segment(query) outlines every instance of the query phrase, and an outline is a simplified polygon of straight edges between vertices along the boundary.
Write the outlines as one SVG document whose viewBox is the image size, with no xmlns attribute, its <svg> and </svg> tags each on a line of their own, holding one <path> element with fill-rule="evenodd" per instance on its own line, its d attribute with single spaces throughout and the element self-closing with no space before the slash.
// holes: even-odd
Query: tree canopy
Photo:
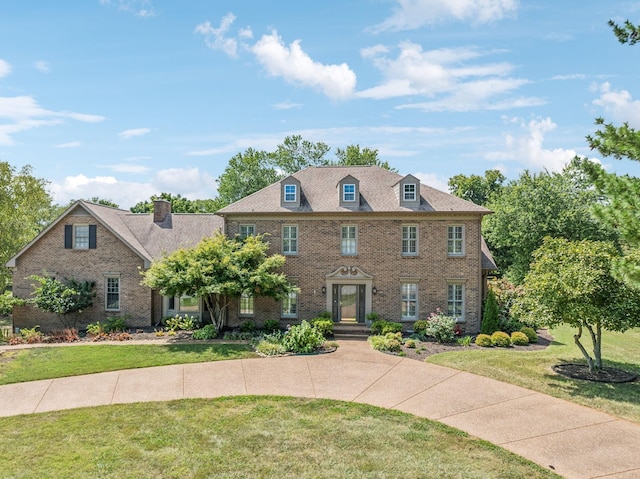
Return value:
<svg viewBox="0 0 640 479">
<path fill-rule="evenodd" d="M 33 280 L 38 284 L 34 286 L 33 299 L 29 301 L 34 303 L 36 307 L 44 311 L 55 313 L 65 329 L 75 327 L 78 315 L 84 310 L 92 306 L 96 294 L 94 290 L 95 285 L 95 281 L 83 281 L 72 279 L 58 280 L 52 277 L 34 275 L 29 278 Z"/>
<path fill-rule="evenodd" d="M 615 262 L 615 273 L 633 287 L 640 288 L 640 179 L 626 175 L 622 176 L 607 172 L 596 163 L 585 161 L 583 166 L 600 192 L 606 196 L 607 201 L 596 208 L 596 212 L 603 221 L 618 231 L 625 244 L 625 254 Z M 619 126 L 607 122 L 602 118 L 598 118 L 594 121 L 600 128 L 592 135 L 587 136 L 587 141 L 590 147 L 606 157 L 612 157 L 616 159 L 628 159 L 640 162 L 640 132 L 631 127 L 626 122 Z M 635 26 L 627 20 L 622 27 L 610 20 L 609 24 L 620 43 L 633 45 L 639 40 L 640 26 Z"/>
<path fill-rule="evenodd" d="M 278 254 L 267 256 L 268 245 L 261 235 L 249 236 L 244 239 L 230 239 L 218 232 L 215 236 L 203 239 L 199 244 L 191 248 L 179 249 L 155 263 L 143 274 L 143 284 L 168 296 L 180 296 L 185 295 L 202 298 L 216 328 L 220 329 L 224 323 L 228 306 L 231 301 L 245 293 L 258 297 L 267 297 L 275 299 L 283 299 L 289 292 L 297 290 L 279 270 L 284 265 L 285 257 Z"/>
<path fill-rule="evenodd" d="M 190 200 L 178 194 L 174 195 L 170 193 L 163 192 L 159 195 L 152 195 L 150 199 L 145 201 L 139 202 L 129 210 L 134 213 L 153 213 L 153 200 L 164 200 L 169 201 L 172 205 L 172 212 L 177 213 L 215 213 L 220 207 L 220 201 L 211 199 L 204 199 Z"/>
<path fill-rule="evenodd" d="M 484 177 L 477 175 L 472 175 L 468 176 L 461 174 L 451 177 L 448 182 L 449 190 L 452 194 L 456 196 L 479 205 L 484 206 L 491 200 L 493 196 L 501 191 L 506 178 L 500 171 L 495 169 L 485 171 Z"/>
<path fill-rule="evenodd" d="M 577 328 L 574 339 L 592 371 L 602 368 L 601 346 L 602 330 L 625 332 L 628 328 L 640 326 L 640 291 L 631 289 L 613 275 L 611 264 L 619 257 L 614 243 L 588 240 L 572 241 L 560 238 L 545 238 L 541 247 L 534 252 L 531 267 L 525 278 L 523 291 L 512 310 L 522 319 L 549 326 L 564 324 Z M 583 329 L 588 331 L 592 341 L 594 357 L 589 354 L 581 341 Z"/>
<path fill-rule="evenodd" d="M 486 206 L 495 212 L 483 219 L 483 234 L 493 254 L 499 269 L 515 285 L 521 284 L 529 268 L 533 252 L 542 245 L 543 239 L 547 236 L 563 238 L 571 240 L 592 239 L 613 240 L 616 236 L 615 232 L 601 223 L 593 214 L 592 207 L 600 202 L 601 198 L 592 188 L 587 187 L 583 171 L 579 169 L 576 162 L 572 162 L 562 173 L 543 172 L 536 174 L 526 171 L 517 179 L 502 187 L 500 193 L 493 195 Z"/>
<path fill-rule="evenodd" d="M 4 268 L 4 264 L 24 246 L 36 236 L 53 218 L 55 214 L 55 209 L 52 204 L 52 199 L 46 189 L 48 184 L 46 180 L 33 176 L 31 167 L 27 165 L 18 170 L 6 162 L 0 162 L 0 224 L 2 229 L 0 237 L 0 292 L 4 290 L 10 279 L 10 273 L 8 269 Z"/>
</svg>

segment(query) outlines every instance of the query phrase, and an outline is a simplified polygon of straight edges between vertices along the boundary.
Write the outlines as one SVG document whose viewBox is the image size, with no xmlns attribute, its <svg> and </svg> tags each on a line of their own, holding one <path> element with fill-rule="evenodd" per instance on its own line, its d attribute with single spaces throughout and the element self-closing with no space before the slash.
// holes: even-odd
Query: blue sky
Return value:
<svg viewBox="0 0 640 479">
<path fill-rule="evenodd" d="M 379 149 L 379 156 L 404 174 L 412 173 L 425 182 L 444 190 L 451 175 L 478 174 L 496 167 L 511 179 L 523 171 L 558 170 L 576 154 L 591 156 L 584 137 L 593 131 L 596 116 L 640 128 L 640 47 L 619 45 L 607 25 L 608 20 L 640 22 L 640 1 L 460 0 L 324 0 L 320 2 L 236 0 L 180 0 L 26 0 L 0 3 L 0 159 L 19 168 L 29 163 L 37 176 L 48 179 L 55 202 L 98 196 L 111 199 L 125 208 L 163 191 L 194 198 L 216 197 L 216 180 L 232 156 L 249 148 L 271 151 L 290 134 L 326 143 L 334 149 L 352 144 Z M 629 161 L 602 160 L 611 171 L 640 175 L 640 165 Z"/>
</svg>

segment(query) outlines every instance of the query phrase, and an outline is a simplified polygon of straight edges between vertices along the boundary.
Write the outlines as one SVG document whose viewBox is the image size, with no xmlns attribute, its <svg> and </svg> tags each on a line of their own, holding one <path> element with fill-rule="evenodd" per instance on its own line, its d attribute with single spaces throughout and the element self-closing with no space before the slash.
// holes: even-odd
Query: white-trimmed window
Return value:
<svg viewBox="0 0 640 479">
<path fill-rule="evenodd" d="M 284 186 L 284 201 L 287 202 L 296 202 L 297 200 L 297 185 L 289 184 L 285 185 Z"/>
<path fill-rule="evenodd" d="M 243 292 L 240 298 L 240 316 L 250 316 L 254 314 L 254 297 L 251 293 L 247 292 Z"/>
<path fill-rule="evenodd" d="M 105 276 L 105 311 L 120 311 L 120 275 L 113 275 L 111 276 Z"/>
<path fill-rule="evenodd" d="M 418 254 L 418 229 L 417 225 L 402 225 L 402 256 L 414 256 Z"/>
<path fill-rule="evenodd" d="M 179 298 L 179 311 L 182 312 L 192 314 L 198 314 L 200 311 L 200 302 L 198 297 L 184 295 Z"/>
<path fill-rule="evenodd" d="M 282 300 L 282 317 L 292 318 L 296 318 L 298 315 L 298 292 L 290 292 L 287 297 Z"/>
<path fill-rule="evenodd" d="M 448 256 L 460 256 L 464 255 L 464 227 L 460 225 L 456 225 L 452 226 L 448 226 Z"/>
<path fill-rule="evenodd" d="M 284 225 L 282 231 L 282 240 L 283 254 L 288 255 L 293 255 L 298 253 L 298 230 L 297 225 Z"/>
<path fill-rule="evenodd" d="M 255 235 L 255 225 L 249 224 L 242 224 L 240 225 L 239 226 L 239 235 L 241 239 L 243 239 L 249 236 Z"/>
<path fill-rule="evenodd" d="M 402 319 L 409 320 L 418 320 L 418 288 L 416 283 L 403 283 L 401 289 L 401 298 L 402 306 L 401 304 Z"/>
<path fill-rule="evenodd" d="M 74 225 L 74 249 L 89 249 L 89 225 Z"/>
<path fill-rule="evenodd" d="M 354 202 L 356 199 L 356 185 L 354 184 L 349 183 L 343 185 L 343 202 Z"/>
<path fill-rule="evenodd" d="M 355 225 L 345 225 L 341 227 L 341 255 L 357 255 L 357 229 Z"/>
<path fill-rule="evenodd" d="M 450 283 L 448 286 L 448 315 L 456 319 L 457 322 L 460 322 L 464 321 L 464 284 L 454 283 Z"/>
<path fill-rule="evenodd" d="M 413 202 L 416 201 L 417 189 L 416 184 L 412 183 L 408 183 L 403 185 L 403 201 L 409 202 Z"/>
</svg>

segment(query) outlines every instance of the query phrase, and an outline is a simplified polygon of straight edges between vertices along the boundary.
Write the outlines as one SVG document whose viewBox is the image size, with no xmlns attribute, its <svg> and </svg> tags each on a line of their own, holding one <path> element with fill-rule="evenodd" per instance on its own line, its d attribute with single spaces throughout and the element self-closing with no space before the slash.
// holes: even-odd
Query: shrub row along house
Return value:
<svg viewBox="0 0 640 479">
<path fill-rule="evenodd" d="M 424 185 L 412 175 L 403 176 L 375 166 L 309 167 L 220 210 L 217 214 L 172 214 L 169 202 L 155 201 L 153 215 L 133 213 L 79 200 L 6 264 L 13 270 L 13 291 L 16 296 L 27 299 L 33 290 L 31 274 L 95 281 L 97 296 L 92 308 L 82 313 L 83 324 L 125 314 L 131 327 L 148 327 L 159 323 L 163 317 L 184 313 L 207 319 L 201 299 L 188 297 L 165 297 L 141 284 L 140 272 L 167 253 L 197 244 L 203 237 L 221 232 L 232 238 L 265 233 L 271 252 L 286 255 L 284 273 L 299 289 L 281 301 L 244 295 L 228 309 L 226 325 L 232 327 L 251 319 L 259 324 L 266 319 L 280 319 L 284 325 L 315 317 L 322 311 L 330 311 L 334 321 L 363 321 L 371 311 L 388 320 L 410 322 L 426 317 L 439 308 L 455 317 L 464 331 L 479 332 L 487 273 L 496 267 L 481 234 L 481 223 L 487 209 Z M 26 305 L 14 308 L 14 327 L 40 325 L 43 330 L 60 328 L 55 316 Z"/>
</svg>

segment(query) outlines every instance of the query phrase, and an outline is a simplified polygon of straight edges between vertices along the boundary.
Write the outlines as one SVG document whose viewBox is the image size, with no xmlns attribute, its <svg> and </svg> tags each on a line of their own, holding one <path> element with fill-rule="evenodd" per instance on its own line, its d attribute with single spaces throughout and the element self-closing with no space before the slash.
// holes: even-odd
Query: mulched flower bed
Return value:
<svg viewBox="0 0 640 479">
<path fill-rule="evenodd" d="M 588 365 L 584 364 L 564 363 L 553 366 L 552 368 L 556 373 L 570 378 L 597 382 L 614 383 L 618 383 L 631 382 L 637 380 L 637 375 L 617 368 L 605 367 L 592 373 L 589 370 Z"/>
</svg>

